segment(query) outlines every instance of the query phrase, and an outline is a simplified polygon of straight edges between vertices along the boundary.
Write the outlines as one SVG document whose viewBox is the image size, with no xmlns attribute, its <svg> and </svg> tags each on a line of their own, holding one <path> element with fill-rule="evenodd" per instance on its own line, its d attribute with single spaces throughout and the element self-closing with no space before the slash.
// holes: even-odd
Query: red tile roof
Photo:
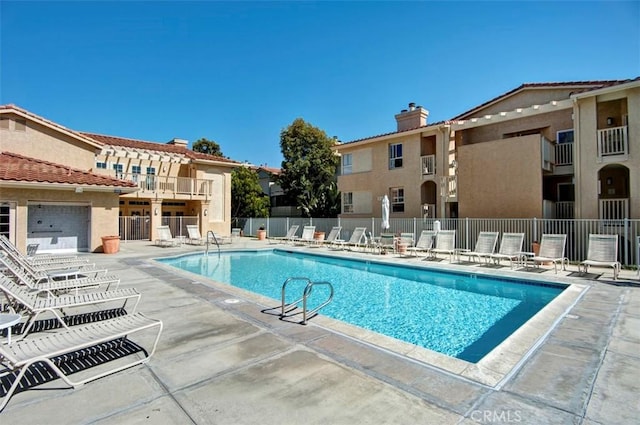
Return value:
<svg viewBox="0 0 640 425">
<path fill-rule="evenodd" d="M 130 187 L 134 188 L 138 186 L 135 183 L 116 179 L 111 177 L 95 174 L 63 165 L 36 159 L 9 152 L 0 152 L 0 180 L 5 181 L 28 182 L 51 183 L 78 185 L 121 187 L 125 188 Z"/>
<path fill-rule="evenodd" d="M 232 164 L 240 164 L 239 162 L 222 157 L 196 152 L 181 145 L 151 142 L 125 138 L 84 132 L 79 133 L 94 140 L 100 144 L 105 145 L 116 146 L 161 152 L 167 153 L 180 154 L 190 159 L 208 160 L 212 161 L 225 162 Z"/>
</svg>

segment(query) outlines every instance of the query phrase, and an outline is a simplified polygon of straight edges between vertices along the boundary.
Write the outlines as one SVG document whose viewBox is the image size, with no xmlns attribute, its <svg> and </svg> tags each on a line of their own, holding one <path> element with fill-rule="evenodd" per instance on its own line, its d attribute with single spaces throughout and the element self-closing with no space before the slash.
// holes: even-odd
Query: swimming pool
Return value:
<svg viewBox="0 0 640 425">
<path fill-rule="evenodd" d="M 157 260 L 162 263 L 272 298 L 279 304 L 282 284 L 289 277 L 307 277 L 313 281 L 330 281 L 336 290 L 333 302 L 321 310 L 321 314 L 453 357 L 474 363 L 482 358 L 563 291 L 564 286 L 516 279 L 491 278 L 474 274 L 433 271 L 418 267 L 400 266 L 275 249 L 266 251 L 234 251 L 208 256 L 198 254 Z M 294 282 L 287 288 L 288 302 L 300 297 L 305 282 Z M 311 308 L 326 299 L 327 293 L 323 287 L 314 288 L 310 302 Z"/>
</svg>

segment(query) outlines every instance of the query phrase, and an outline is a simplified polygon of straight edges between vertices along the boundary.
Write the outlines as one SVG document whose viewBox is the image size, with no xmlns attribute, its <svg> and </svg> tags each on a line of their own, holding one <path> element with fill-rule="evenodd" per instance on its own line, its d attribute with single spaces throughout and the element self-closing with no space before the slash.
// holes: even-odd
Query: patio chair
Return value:
<svg viewBox="0 0 640 425">
<path fill-rule="evenodd" d="M 36 254 L 38 244 L 29 244 L 27 248 L 27 256 L 23 255 L 5 235 L 0 235 L 0 249 L 12 252 L 15 256 L 20 256 L 30 263 L 32 264 L 63 263 L 71 262 L 88 263 L 89 260 L 79 259 L 77 255 L 46 254 Z"/>
<path fill-rule="evenodd" d="M 411 232 L 401 232 L 399 238 L 396 238 L 396 249 L 397 253 L 401 256 L 408 255 L 409 253 L 408 248 L 413 247 L 415 242 L 414 238 L 414 234 Z"/>
<path fill-rule="evenodd" d="M 436 258 L 436 254 L 448 254 L 450 258 L 450 262 L 453 262 L 453 257 L 455 253 L 455 242 L 456 230 L 439 230 L 436 235 L 436 243 L 434 248 L 429 251 L 429 258 Z"/>
<path fill-rule="evenodd" d="M 131 299 L 134 303 L 131 313 L 135 312 L 141 296 L 135 289 L 122 289 L 107 291 L 83 292 L 77 295 L 56 295 L 42 296 L 13 281 L 5 275 L 0 275 L 0 291 L 4 296 L 10 309 L 23 316 L 26 320 L 22 327 L 22 339 L 28 334 L 37 318 L 42 314 L 51 313 L 62 326 L 68 328 L 68 324 L 64 321 L 65 309 L 81 307 L 123 301 L 123 310 Z"/>
<path fill-rule="evenodd" d="M 514 262 L 520 259 L 522 255 L 522 250 L 524 238 L 524 233 L 503 233 L 499 249 L 497 253 L 489 255 L 487 258 L 493 260 L 496 265 L 499 265 L 502 260 L 509 260 L 511 269 L 513 269 Z"/>
<path fill-rule="evenodd" d="M 322 240 L 316 241 L 320 244 L 326 245 L 332 243 L 339 238 L 340 232 L 342 228 L 341 226 L 334 226 L 324 240 Z"/>
<path fill-rule="evenodd" d="M 309 243 L 313 243 L 314 241 L 315 226 L 304 226 L 303 229 L 301 236 L 298 238 L 293 239 L 294 243 L 298 244 L 299 245 L 303 245 Z"/>
<path fill-rule="evenodd" d="M 588 266 L 603 267 L 613 267 L 613 279 L 616 281 L 621 268 L 621 264 L 618 260 L 618 234 L 611 235 L 591 234 L 589 235 L 587 259 L 581 262 L 578 266 L 579 272 L 582 267 L 584 273 L 588 273 Z"/>
<path fill-rule="evenodd" d="M 187 244 L 196 245 L 201 245 L 206 244 L 206 240 L 207 239 L 203 238 L 197 225 L 185 225 L 189 236 L 185 239 Z"/>
<path fill-rule="evenodd" d="M 459 251 L 461 256 L 465 256 L 471 261 L 476 259 L 481 260 L 479 259 L 484 258 L 486 262 L 490 256 L 494 253 L 497 242 L 499 236 L 499 232 L 483 232 L 478 233 L 478 239 L 477 239 L 475 247 L 473 251 L 467 251 L 461 250 Z"/>
<path fill-rule="evenodd" d="M 180 240 L 173 237 L 170 229 L 168 225 L 157 226 L 158 237 L 155 240 L 155 245 L 162 247 L 169 247 L 180 246 L 181 244 Z"/>
<path fill-rule="evenodd" d="M 381 233 L 378 243 L 378 249 L 380 252 L 380 254 L 385 254 L 389 251 L 391 252 L 395 252 L 395 248 L 396 240 L 394 233 Z"/>
<path fill-rule="evenodd" d="M 86 383 L 148 361 L 155 352 L 163 327 L 162 321 L 149 318 L 141 313 L 124 315 L 118 317 L 54 332 L 20 341 L 13 342 L 9 345 L 0 344 L 0 377 L 11 374 L 15 375 L 0 404 L 0 412 L 4 409 L 14 392 L 23 385 L 23 379 L 33 365 L 43 362 L 61 379 L 69 386 L 75 388 Z M 64 355 L 71 355 L 67 359 L 85 358 L 84 364 L 101 365 L 91 367 L 99 370 L 79 381 L 72 381 L 67 375 L 77 370 L 60 366 L 68 361 Z M 145 335 L 156 331 L 152 348 L 148 351 L 143 349 L 130 354 L 120 348 L 132 335 L 139 336 L 145 331 Z M 98 353 L 108 353 L 113 350 L 114 358 L 124 358 L 125 355 L 133 357 L 126 361 L 92 362 L 90 358 Z M 86 350 L 96 346 L 96 350 Z M 108 346 L 102 344 L 110 342 Z"/>
<path fill-rule="evenodd" d="M 281 243 L 290 242 L 295 238 L 296 238 L 296 233 L 299 227 L 299 225 L 291 225 L 285 236 L 277 237 L 271 237 L 269 238 L 270 242 L 274 243 L 279 242 Z"/>
<path fill-rule="evenodd" d="M 241 235 L 241 229 L 239 228 L 232 228 L 231 231 L 231 237 L 233 238 L 240 237 Z"/>
<path fill-rule="evenodd" d="M 331 245 L 332 248 L 337 249 L 354 248 L 363 247 L 366 243 L 366 238 L 365 233 L 366 231 L 366 227 L 356 227 L 353 231 L 349 240 L 336 239 Z"/>
<path fill-rule="evenodd" d="M 433 246 L 433 243 L 436 232 L 431 230 L 423 230 L 421 233 L 415 246 L 411 246 L 407 248 L 407 252 L 412 253 L 417 257 L 419 252 L 425 252 L 427 255 Z"/>
<path fill-rule="evenodd" d="M 225 236 L 220 234 L 216 232 L 208 232 L 207 235 L 208 235 L 209 243 L 214 243 L 213 238 L 219 243 L 217 244 L 231 244 L 232 242 L 232 237 L 230 236 Z"/>
<path fill-rule="evenodd" d="M 557 275 L 557 264 L 561 263 L 562 270 L 566 270 L 565 264 L 568 264 L 568 258 L 565 257 L 565 249 L 567 236 L 564 234 L 543 234 L 540 243 L 540 247 L 539 254 L 525 259 L 525 268 L 530 260 L 533 263 L 535 267 L 539 267 L 541 263 L 553 263 L 554 267 L 554 271 Z"/>
<path fill-rule="evenodd" d="M 94 264 L 86 263 L 64 263 L 36 265 L 30 263 L 23 258 L 23 256 L 17 255 L 9 251 L 0 250 L 0 252 L 5 258 L 9 259 L 14 263 L 29 276 L 37 282 L 44 281 L 78 278 L 83 277 L 98 276 L 106 273 L 107 269 L 96 269 Z"/>
<path fill-rule="evenodd" d="M 9 277 L 13 276 L 15 281 L 26 286 L 33 291 L 49 292 L 55 294 L 75 289 L 77 293 L 78 289 L 96 288 L 106 284 L 105 290 L 109 290 L 111 285 L 115 285 L 113 289 L 118 289 L 120 278 L 115 275 L 109 275 L 89 277 L 82 277 L 58 280 L 53 279 L 48 276 L 44 279 L 37 279 L 30 275 L 17 264 L 7 257 L 0 254 L 0 265 L 5 268 L 4 274 Z"/>
</svg>

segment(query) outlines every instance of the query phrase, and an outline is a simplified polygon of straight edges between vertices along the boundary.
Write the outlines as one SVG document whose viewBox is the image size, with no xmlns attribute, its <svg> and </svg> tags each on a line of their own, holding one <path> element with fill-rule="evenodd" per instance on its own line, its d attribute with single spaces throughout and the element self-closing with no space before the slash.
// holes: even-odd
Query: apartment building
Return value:
<svg viewBox="0 0 640 425">
<path fill-rule="evenodd" d="M 445 122 L 427 124 L 428 111 L 413 104 L 396 115 L 397 131 L 337 145 L 335 149 L 342 157 L 342 168 L 337 185 L 343 196 L 342 217 L 379 216 L 381 208 L 379 200 L 386 193 L 392 202 L 391 217 L 597 218 L 614 220 L 640 217 L 640 79 L 626 80 L 524 84 Z"/>
<path fill-rule="evenodd" d="M 0 230 L 25 251 L 27 244 L 38 243 L 41 252 L 80 251 L 100 251 L 102 235 L 119 235 L 119 216 L 139 217 L 145 238 L 156 239 L 156 229 L 166 217 L 194 217 L 203 235 L 209 230 L 229 235 L 231 224 L 231 171 L 241 164 L 235 161 L 191 151 L 184 140 L 174 139 L 167 143 L 155 143 L 75 131 L 13 105 L 2 105 L 0 109 L 0 133 L 2 162 L 0 162 Z"/>
</svg>

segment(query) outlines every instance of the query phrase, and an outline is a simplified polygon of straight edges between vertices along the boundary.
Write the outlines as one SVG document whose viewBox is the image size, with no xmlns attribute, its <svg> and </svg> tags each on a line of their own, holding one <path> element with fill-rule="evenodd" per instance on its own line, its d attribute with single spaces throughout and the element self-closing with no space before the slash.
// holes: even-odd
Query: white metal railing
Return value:
<svg viewBox="0 0 640 425">
<path fill-rule="evenodd" d="M 573 219 L 575 216 L 575 202 L 571 201 L 564 201 L 560 202 L 555 202 L 555 218 L 560 219 Z"/>
<path fill-rule="evenodd" d="M 573 143 L 564 143 L 560 144 L 555 144 L 555 166 L 573 165 Z"/>
<path fill-rule="evenodd" d="M 130 181 L 136 183 L 142 192 L 149 192 L 161 194 L 165 197 L 175 195 L 201 196 L 205 198 L 210 198 L 213 194 L 213 181 L 206 179 L 199 179 L 184 177 L 177 177 L 129 173 L 117 173 L 116 177 L 120 179 Z"/>
<path fill-rule="evenodd" d="M 415 241 L 423 230 L 433 230 L 435 221 L 439 221 L 442 230 L 456 230 L 456 248 L 474 249 L 479 232 L 484 231 L 505 232 L 516 232 L 525 234 L 523 249 L 530 250 L 532 242 L 541 240 L 543 234 L 567 234 L 566 256 L 573 262 L 583 261 L 587 254 L 589 234 L 618 234 L 620 243 L 618 258 L 622 264 L 630 266 L 638 264 L 637 251 L 635 245 L 637 239 L 640 235 L 640 219 L 605 220 L 599 219 L 540 219 L 536 218 L 516 219 L 490 218 L 439 218 L 433 219 L 417 217 L 413 218 L 390 218 L 388 231 L 398 234 L 404 232 L 413 233 Z M 245 236 L 255 235 L 258 228 L 263 225 L 267 228 L 269 236 L 284 236 L 291 225 L 315 225 L 317 230 L 329 232 L 333 226 L 341 226 L 340 239 L 349 239 L 355 227 L 366 227 L 366 235 L 378 236 L 382 232 L 381 217 L 355 218 L 317 218 L 272 217 L 268 218 L 233 218 L 232 227 L 242 228 Z"/>
<path fill-rule="evenodd" d="M 598 155 L 599 157 L 615 155 L 624 155 L 628 154 L 627 126 L 622 126 L 603 129 L 597 131 L 598 143 Z"/>
<path fill-rule="evenodd" d="M 431 175 L 435 175 L 436 171 L 436 162 L 435 155 L 427 155 L 425 156 L 421 156 L 421 172 L 423 176 Z"/>
<path fill-rule="evenodd" d="M 431 218 L 431 219 L 436 217 L 436 204 L 422 204 L 423 218 Z"/>
<path fill-rule="evenodd" d="M 548 140 L 544 137 L 541 137 L 541 152 L 542 150 L 541 166 L 543 170 L 550 171 L 552 170 L 552 165 L 555 161 L 555 151 L 552 142 Z"/>
<path fill-rule="evenodd" d="M 453 175 L 454 176 L 445 176 L 441 178 L 441 186 L 440 184 L 441 192 L 441 196 L 447 199 L 457 198 L 457 176 Z"/>
<path fill-rule="evenodd" d="M 629 198 L 620 198 L 616 199 L 599 199 L 599 217 L 604 220 L 620 220 L 625 219 L 629 217 Z"/>
</svg>

